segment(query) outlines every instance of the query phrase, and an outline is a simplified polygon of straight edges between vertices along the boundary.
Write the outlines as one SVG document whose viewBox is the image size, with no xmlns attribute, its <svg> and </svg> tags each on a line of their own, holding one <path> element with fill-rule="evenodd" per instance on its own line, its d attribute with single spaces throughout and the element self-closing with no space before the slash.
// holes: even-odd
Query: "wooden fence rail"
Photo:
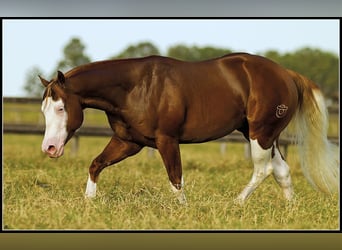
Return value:
<svg viewBox="0 0 342 250">
<path fill-rule="evenodd" d="M 74 137 L 75 139 L 72 145 L 72 152 L 76 153 L 78 149 L 79 136 L 103 136 L 110 137 L 114 134 L 110 127 L 90 126 L 85 126 L 77 130 Z M 36 134 L 43 135 L 45 130 L 45 126 L 43 125 L 8 123 L 5 122 L 3 125 L 3 133 L 22 134 Z M 230 134 L 215 141 L 221 143 L 221 153 L 225 153 L 226 149 L 226 143 L 230 142 L 237 143 L 245 143 L 245 156 L 250 158 L 250 150 L 249 145 L 243 135 L 237 131 Z M 20 98 L 4 97 L 2 102 L 13 103 L 40 103 L 42 99 L 36 98 Z M 285 157 L 286 157 L 288 150 L 288 146 L 294 142 L 290 137 L 282 136 L 279 141 L 284 150 L 283 152 Z M 336 144 L 339 144 L 339 136 L 334 136 L 329 138 L 329 140 Z M 338 108 L 335 107 L 328 110 L 332 113 L 338 113 Z"/>
<path fill-rule="evenodd" d="M 31 97 L 3 97 L 3 99 L 2 99 L 4 103 L 35 103 L 39 104 L 43 101 L 42 100 L 41 98 Z"/>
<path fill-rule="evenodd" d="M 42 100 L 41 98 L 31 97 L 3 97 L 2 99 L 4 103 L 34 103 L 41 104 Z M 328 107 L 329 113 L 334 114 L 338 114 L 339 112 L 339 106 L 340 105 L 336 104 Z"/>
<path fill-rule="evenodd" d="M 75 139 L 72 145 L 72 152 L 76 153 L 78 149 L 79 139 L 80 136 L 101 136 L 110 137 L 114 134 L 111 128 L 105 127 L 82 127 L 78 130 L 76 132 L 74 136 Z M 15 124 L 8 124 L 4 123 L 3 126 L 3 133 L 26 134 L 36 134 L 43 135 L 45 130 L 45 126 L 41 125 Z M 245 148 L 245 154 L 246 158 L 250 158 L 250 150 L 249 145 L 246 140 L 240 132 L 234 131 L 234 132 L 226 136 L 214 141 L 221 143 L 221 153 L 224 154 L 226 150 L 226 143 L 230 142 L 237 143 L 246 143 Z M 294 143 L 290 137 L 282 136 L 279 141 L 284 150 L 283 153 L 286 158 L 288 151 L 288 146 Z M 339 137 L 329 137 L 328 139 L 334 143 L 339 144 Z"/>
</svg>

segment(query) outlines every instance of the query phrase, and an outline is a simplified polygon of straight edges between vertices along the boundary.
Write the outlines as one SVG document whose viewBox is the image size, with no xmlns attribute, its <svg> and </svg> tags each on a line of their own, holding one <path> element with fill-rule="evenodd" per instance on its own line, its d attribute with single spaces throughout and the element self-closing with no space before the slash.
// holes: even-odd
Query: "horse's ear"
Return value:
<svg viewBox="0 0 342 250">
<path fill-rule="evenodd" d="M 57 78 L 59 83 L 63 86 L 64 86 L 65 82 L 65 78 L 64 74 L 60 71 L 57 72 L 58 74 Z"/>
<path fill-rule="evenodd" d="M 46 80 L 39 75 L 38 76 L 42 84 L 46 87 L 48 86 L 50 82 Z"/>
</svg>

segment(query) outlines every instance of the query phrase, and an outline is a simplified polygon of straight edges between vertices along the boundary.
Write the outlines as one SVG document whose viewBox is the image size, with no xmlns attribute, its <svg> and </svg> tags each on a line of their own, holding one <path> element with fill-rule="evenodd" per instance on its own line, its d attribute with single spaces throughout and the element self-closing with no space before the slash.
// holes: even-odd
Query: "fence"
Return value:
<svg viewBox="0 0 342 250">
<path fill-rule="evenodd" d="M 72 145 L 72 152 L 76 153 L 78 149 L 79 139 L 80 136 L 102 136 L 109 137 L 113 135 L 113 131 L 109 127 L 93 126 L 84 126 L 76 131 Z M 24 134 L 36 134 L 43 135 L 45 130 L 45 126 L 40 124 L 37 125 L 33 124 L 11 123 L 5 122 L 3 125 L 3 133 Z M 226 136 L 214 141 L 221 143 L 220 150 L 223 155 L 226 151 L 226 143 L 245 143 L 245 154 L 246 158 L 250 158 L 250 149 L 249 144 L 240 132 L 234 131 L 234 132 Z M 2 99 L 4 103 L 19 103 L 23 104 L 32 103 L 41 103 L 41 99 L 37 98 L 12 98 L 6 97 Z M 282 135 L 279 140 L 280 147 L 283 147 L 283 152 L 285 158 L 288 152 L 288 146 L 292 144 L 292 139 L 286 135 Z M 339 144 L 339 136 L 329 136 L 329 140 L 336 144 Z M 338 113 L 338 106 L 330 109 L 329 108 L 329 112 L 334 114 Z"/>
</svg>

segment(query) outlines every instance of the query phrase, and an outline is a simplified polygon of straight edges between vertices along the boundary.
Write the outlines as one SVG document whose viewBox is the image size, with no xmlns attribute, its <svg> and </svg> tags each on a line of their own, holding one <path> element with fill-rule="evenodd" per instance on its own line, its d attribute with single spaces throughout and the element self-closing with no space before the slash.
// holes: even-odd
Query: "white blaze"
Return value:
<svg viewBox="0 0 342 250">
<path fill-rule="evenodd" d="M 64 143 L 68 135 L 66 127 L 67 125 L 67 119 L 68 117 L 62 99 L 55 101 L 50 97 L 46 97 L 42 103 L 41 109 L 45 117 L 45 122 L 46 126 L 45 129 L 45 133 L 42 145 L 42 151 L 47 153 L 51 157 L 58 157 L 62 155 L 64 151 Z"/>
</svg>

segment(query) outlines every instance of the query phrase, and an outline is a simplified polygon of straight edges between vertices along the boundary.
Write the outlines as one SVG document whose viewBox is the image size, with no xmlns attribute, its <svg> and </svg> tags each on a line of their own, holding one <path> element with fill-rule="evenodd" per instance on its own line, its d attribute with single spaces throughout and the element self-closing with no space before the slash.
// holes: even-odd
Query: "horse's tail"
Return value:
<svg viewBox="0 0 342 250">
<path fill-rule="evenodd" d="M 296 140 L 298 144 L 301 167 L 305 177 L 316 189 L 328 193 L 333 193 L 339 190 L 339 152 L 338 147 L 330 142 L 327 137 L 328 121 L 328 113 L 322 93 L 316 84 L 303 76 L 293 71 L 289 70 L 288 71 L 297 86 L 299 97 L 299 104 L 298 109 L 294 118 L 291 122 L 294 126 L 296 136 Z"/>
</svg>

